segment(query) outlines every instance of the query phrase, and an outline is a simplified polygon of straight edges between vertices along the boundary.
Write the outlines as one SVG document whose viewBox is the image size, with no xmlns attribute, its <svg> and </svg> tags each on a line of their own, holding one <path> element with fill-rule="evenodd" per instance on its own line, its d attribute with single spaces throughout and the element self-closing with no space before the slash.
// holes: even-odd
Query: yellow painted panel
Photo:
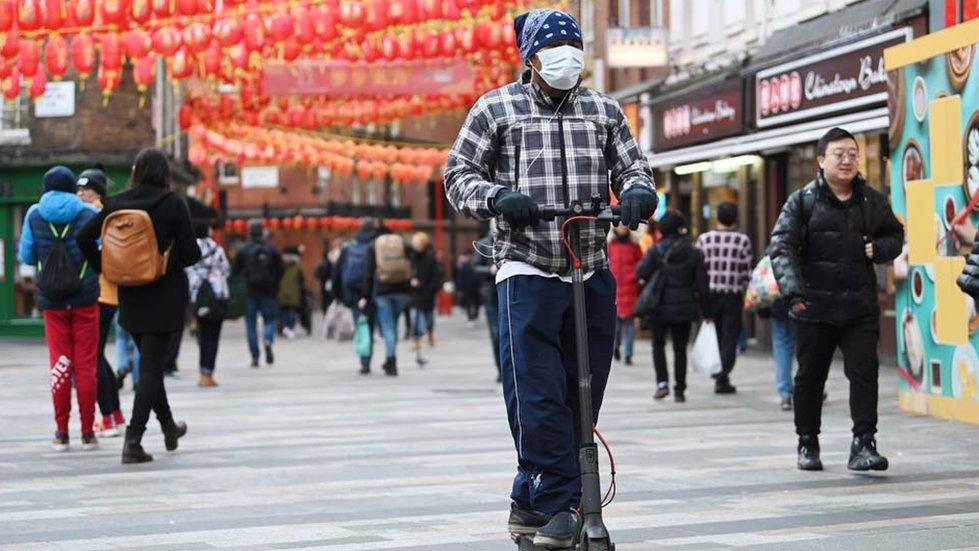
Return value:
<svg viewBox="0 0 979 551">
<path fill-rule="evenodd" d="M 956 278 L 963 270 L 965 266 L 965 257 L 943 257 L 935 259 L 936 283 L 936 334 L 937 340 L 943 343 L 958 345 L 968 344 L 968 324 L 969 316 L 967 308 L 966 296 L 955 283 Z"/>
<path fill-rule="evenodd" d="M 979 402 L 969 399 L 955 398 L 901 390 L 899 394 L 899 406 L 905 411 L 912 413 L 923 414 L 945 419 L 979 424 Z"/>
<path fill-rule="evenodd" d="M 937 185 L 945 184 L 962 181 L 963 151 L 960 143 L 961 109 L 961 99 L 959 95 L 946 97 L 932 100 L 929 107 L 929 126 L 931 165 L 931 178 Z"/>
<path fill-rule="evenodd" d="M 938 32 L 925 35 L 912 41 L 897 45 L 884 50 L 885 70 L 890 71 L 940 55 L 956 49 L 979 43 L 979 18 Z"/>
<path fill-rule="evenodd" d="M 909 263 L 914 264 L 930 264 L 937 258 L 936 241 L 938 220 L 935 215 L 934 185 L 932 180 L 910 181 L 907 186 L 907 222 L 906 231 L 909 248 Z"/>
</svg>

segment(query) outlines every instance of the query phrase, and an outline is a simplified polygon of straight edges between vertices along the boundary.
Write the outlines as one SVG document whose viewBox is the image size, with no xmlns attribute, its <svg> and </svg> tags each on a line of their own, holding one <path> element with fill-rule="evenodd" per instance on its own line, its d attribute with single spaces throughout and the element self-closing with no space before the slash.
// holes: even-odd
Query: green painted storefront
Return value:
<svg viewBox="0 0 979 551">
<path fill-rule="evenodd" d="M 53 165 L 47 165 L 6 167 L 0 168 L 0 263 L 0 336 L 23 336 L 38 337 L 43 336 L 43 323 L 28 307 L 31 300 L 29 290 L 23 285 L 24 280 L 19 277 L 20 267 L 17 257 L 17 250 L 23 218 L 30 206 L 38 201 L 42 191 L 42 175 Z M 110 188 L 110 194 L 120 191 L 129 180 L 131 166 L 108 166 L 107 174 L 114 184 Z M 77 174 L 88 166 L 68 165 Z"/>
</svg>

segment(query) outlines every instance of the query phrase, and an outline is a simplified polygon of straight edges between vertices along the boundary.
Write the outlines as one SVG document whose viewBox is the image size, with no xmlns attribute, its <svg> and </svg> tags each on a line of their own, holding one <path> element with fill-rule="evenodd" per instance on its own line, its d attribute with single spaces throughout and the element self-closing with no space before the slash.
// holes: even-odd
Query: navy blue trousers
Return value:
<svg viewBox="0 0 979 551">
<path fill-rule="evenodd" d="M 575 351 L 572 286 L 557 279 L 537 276 L 513 276 L 498 284 L 501 371 L 508 418 L 518 457 L 518 467 L 511 494 L 513 501 L 522 508 L 549 514 L 579 506 L 581 493 L 580 470 L 578 459 L 579 437 L 577 366 Z M 598 270 L 585 282 L 588 336 L 591 363 L 593 416 L 597 420 L 611 366 L 615 325 L 615 281 L 609 270 Z"/>
</svg>

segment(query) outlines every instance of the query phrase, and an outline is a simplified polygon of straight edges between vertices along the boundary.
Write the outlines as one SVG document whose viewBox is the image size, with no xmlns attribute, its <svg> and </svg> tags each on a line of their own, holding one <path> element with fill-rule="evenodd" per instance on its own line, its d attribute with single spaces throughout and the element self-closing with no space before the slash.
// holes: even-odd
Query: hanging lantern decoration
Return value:
<svg viewBox="0 0 979 551">
<path fill-rule="evenodd" d="M 191 127 L 192 121 L 192 110 L 190 106 L 185 104 L 179 108 L 178 113 L 178 120 L 181 130 L 186 131 Z"/>
<path fill-rule="evenodd" d="M 295 27 L 292 15 L 286 12 L 281 12 L 272 17 L 271 23 L 271 37 L 276 42 L 282 42 L 295 35 Z"/>
<path fill-rule="evenodd" d="M 222 52 L 220 44 L 216 41 L 212 41 L 211 45 L 204 52 L 201 61 L 201 65 L 203 72 L 202 76 L 215 78 L 220 70 L 222 58 Z"/>
<path fill-rule="evenodd" d="M 172 13 L 172 0 L 150 0 L 151 8 L 154 15 L 159 18 L 164 18 L 169 17 Z"/>
<path fill-rule="evenodd" d="M 228 18 L 217 21 L 213 27 L 213 34 L 223 47 L 230 47 L 240 42 L 242 38 L 242 29 L 236 19 Z"/>
<path fill-rule="evenodd" d="M 340 17 L 340 21 L 344 26 L 354 28 L 359 27 L 363 21 L 364 17 L 363 9 L 361 3 L 358 1 L 345 1 L 341 3 L 339 13 Z"/>
<path fill-rule="evenodd" d="M 176 0 L 176 10 L 178 14 L 186 16 L 192 16 L 197 14 L 198 5 L 197 4 L 197 0 Z"/>
<path fill-rule="evenodd" d="M 372 32 L 380 31 L 386 28 L 388 24 L 388 9 L 387 0 L 367 0 L 366 7 L 364 10 L 364 25 L 367 31 Z"/>
<path fill-rule="evenodd" d="M 121 26 L 126 23 L 129 12 L 129 0 L 101 0 L 101 9 L 102 21 L 107 24 Z"/>
<path fill-rule="evenodd" d="M 38 71 L 40 64 L 40 48 L 36 40 L 30 39 L 21 39 L 19 47 L 18 62 L 21 74 L 26 77 L 32 77 Z"/>
<path fill-rule="evenodd" d="M 173 57 L 167 59 L 169 77 L 175 81 L 183 80 L 191 76 L 193 68 L 188 59 L 188 55 L 185 50 L 181 49 L 176 52 Z"/>
<path fill-rule="evenodd" d="M 152 40 L 150 36 L 146 31 L 137 28 L 130 30 L 123 34 L 122 41 L 122 46 L 126 56 L 131 60 L 139 59 L 146 56 L 152 50 Z"/>
<path fill-rule="evenodd" d="M 202 52 L 209 44 L 211 36 L 211 31 L 209 27 L 201 23 L 192 23 L 185 28 L 182 34 L 183 42 L 190 54 L 196 54 Z"/>
<path fill-rule="evenodd" d="M 297 229 L 301 229 L 303 225 L 304 219 L 303 215 L 298 214 L 293 217 L 292 222 L 293 227 Z"/>
<path fill-rule="evenodd" d="M 265 35 L 263 22 L 260 17 L 254 14 L 251 14 L 246 17 L 244 25 L 244 42 L 249 51 L 261 51 L 265 44 Z"/>
<path fill-rule="evenodd" d="M 0 83 L 2 86 L 3 95 L 6 100 L 11 101 L 16 99 L 20 96 L 21 88 L 21 76 L 18 67 L 14 66 L 8 75 Z"/>
<path fill-rule="evenodd" d="M 67 8 L 65 4 L 65 0 L 41 0 L 41 9 L 44 28 L 55 30 L 62 28 L 65 24 L 68 15 Z"/>
<path fill-rule="evenodd" d="M 146 94 L 149 88 L 155 81 L 157 64 L 155 55 L 149 55 L 136 60 L 133 69 L 133 78 L 139 93 L 139 106 L 143 107 L 145 103 Z"/>
<path fill-rule="evenodd" d="M 94 0 L 75 0 L 69 4 L 69 17 L 73 25 L 84 27 L 88 27 L 93 24 L 95 16 L 95 11 Z"/>
<path fill-rule="evenodd" d="M 443 0 L 420 0 L 423 4 L 423 20 L 438 20 L 443 18 Z"/>
<path fill-rule="evenodd" d="M 162 27 L 155 32 L 153 36 L 153 48 L 159 54 L 165 56 L 172 56 L 180 48 L 181 42 L 181 33 L 176 29 L 172 27 Z"/>
<path fill-rule="evenodd" d="M 330 228 L 333 224 L 333 218 L 328 216 L 323 216 L 319 218 L 319 227 L 322 229 L 326 229 Z"/>
<path fill-rule="evenodd" d="M 18 0 L 17 18 L 18 26 L 21 31 L 33 31 L 39 29 L 42 23 L 38 0 Z"/>
<path fill-rule="evenodd" d="M 67 72 L 68 68 L 68 46 L 66 41 L 59 33 L 53 33 L 47 40 L 45 46 L 45 56 L 47 72 L 56 80 L 60 80 Z"/>
<path fill-rule="evenodd" d="M 17 13 L 16 5 L 13 0 L 0 0 L 0 32 L 6 32 L 11 30 L 16 19 L 16 11 Z"/>
<path fill-rule="evenodd" d="M 101 41 L 100 45 L 101 55 L 101 65 L 106 69 L 112 71 L 120 71 L 122 67 L 122 49 L 120 40 L 118 34 L 112 32 L 101 35 Z"/>
<path fill-rule="evenodd" d="M 133 21 L 141 25 L 147 23 L 153 14 L 150 0 L 132 0 L 130 12 L 130 16 Z"/>
<path fill-rule="evenodd" d="M 103 107 L 107 105 L 110 98 L 113 93 L 119 86 L 121 82 L 121 70 L 115 69 L 109 69 L 104 65 L 99 66 L 98 81 L 99 86 L 103 93 Z"/>
<path fill-rule="evenodd" d="M 73 37 L 70 45 L 72 63 L 81 80 L 82 90 L 89 75 L 95 68 L 96 59 L 94 42 L 90 35 L 82 33 Z"/>
<path fill-rule="evenodd" d="M 455 34 L 451 30 L 446 30 L 442 32 L 440 37 L 441 41 L 441 48 L 440 53 L 443 58 L 451 58 L 455 57 L 457 45 Z"/>
<path fill-rule="evenodd" d="M 314 29 L 318 38 L 325 42 L 333 41 L 338 35 L 337 24 L 338 22 L 336 9 L 332 9 L 329 7 L 322 9 L 317 6 L 311 6 L 309 12 L 309 16 L 313 23 Z"/>
<path fill-rule="evenodd" d="M 239 219 L 235 221 L 235 227 L 238 232 L 242 232 L 246 231 L 247 227 L 247 221 L 244 219 Z M 265 222 L 263 219 L 263 226 Z"/>
<path fill-rule="evenodd" d="M 313 43 L 317 37 L 317 33 L 315 21 L 312 16 L 306 8 L 299 6 L 293 11 L 293 18 L 295 21 L 295 35 L 299 43 L 305 47 Z"/>
<path fill-rule="evenodd" d="M 46 90 L 47 80 L 47 74 L 45 69 L 43 66 L 39 66 L 37 70 L 31 79 L 31 83 L 29 89 L 29 94 L 32 99 L 36 100 L 42 96 Z"/>
<path fill-rule="evenodd" d="M 282 58 L 286 61 L 295 61 L 302 54 L 302 47 L 295 37 L 289 37 L 284 43 L 282 49 Z"/>
</svg>

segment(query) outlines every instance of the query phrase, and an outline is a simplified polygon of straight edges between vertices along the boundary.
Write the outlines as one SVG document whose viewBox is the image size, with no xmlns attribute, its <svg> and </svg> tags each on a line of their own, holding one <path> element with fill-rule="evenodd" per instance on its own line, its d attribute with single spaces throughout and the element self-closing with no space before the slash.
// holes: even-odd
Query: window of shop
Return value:
<svg viewBox="0 0 979 551">
<path fill-rule="evenodd" d="M 15 293 L 14 300 L 14 318 L 39 318 L 41 314 L 38 307 L 38 300 L 36 282 L 36 268 L 30 265 L 22 264 L 18 262 L 13 275 Z M 17 247 L 20 242 L 23 220 L 30 205 L 18 205 L 13 208 L 13 232 L 14 237 L 12 254 L 17 255 Z"/>
<path fill-rule="evenodd" d="M 0 102 L 0 144 L 9 145 L 26 145 L 30 143 L 30 135 L 28 127 L 30 102 L 27 97 L 27 93 L 25 89 L 21 95 L 11 101 Z"/>
</svg>

